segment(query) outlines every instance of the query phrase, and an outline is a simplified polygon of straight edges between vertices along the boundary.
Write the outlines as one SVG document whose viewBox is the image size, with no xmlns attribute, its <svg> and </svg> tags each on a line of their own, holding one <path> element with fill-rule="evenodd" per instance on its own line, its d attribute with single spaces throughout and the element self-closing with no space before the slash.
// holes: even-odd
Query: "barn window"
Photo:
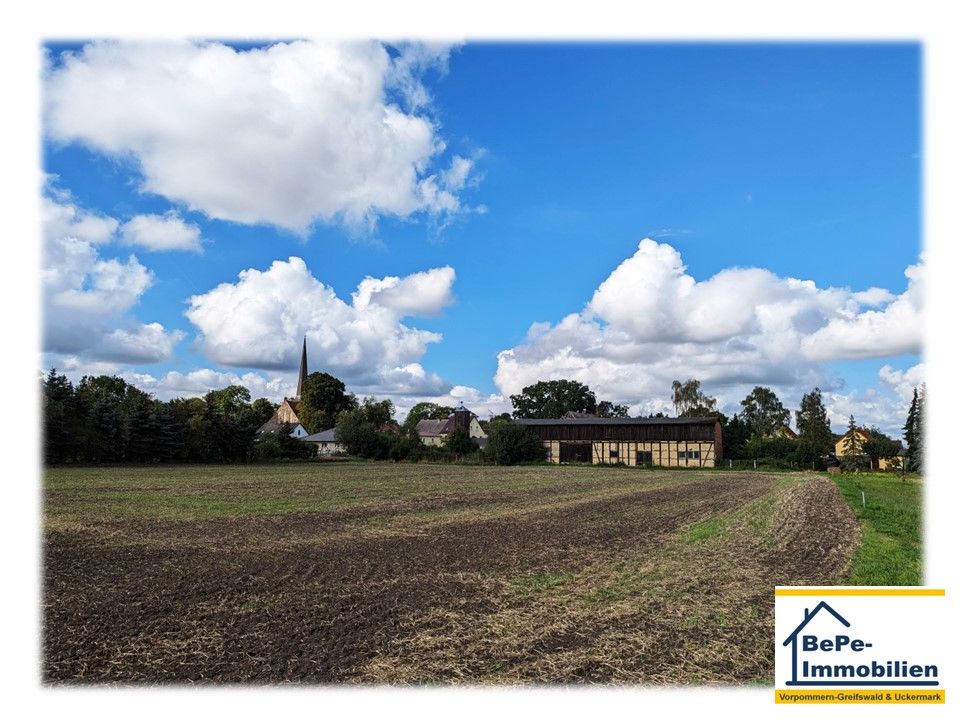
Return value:
<svg viewBox="0 0 960 720">
<path fill-rule="evenodd" d="M 678 454 L 679 459 L 684 460 L 700 460 L 700 451 L 689 451 L 679 451 Z"/>
<path fill-rule="evenodd" d="M 652 451 L 637 451 L 636 458 L 637 464 L 652 464 Z"/>
<path fill-rule="evenodd" d="M 618 459 L 619 457 L 618 449 L 611 449 L 609 453 L 610 460 L 611 459 Z"/>
</svg>

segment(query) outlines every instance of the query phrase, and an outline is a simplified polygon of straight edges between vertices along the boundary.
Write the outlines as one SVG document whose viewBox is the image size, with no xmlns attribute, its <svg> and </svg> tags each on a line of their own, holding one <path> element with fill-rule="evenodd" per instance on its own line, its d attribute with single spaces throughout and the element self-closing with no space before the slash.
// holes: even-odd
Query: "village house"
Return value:
<svg viewBox="0 0 960 720">
<path fill-rule="evenodd" d="M 479 423 L 477 416 L 466 408 L 461 401 L 457 409 L 446 419 L 432 420 L 420 420 L 415 428 L 424 445 L 441 446 L 449 434 L 457 427 L 462 427 L 466 429 L 470 437 L 478 442 L 482 447 L 485 443 L 487 436 Z"/>
<path fill-rule="evenodd" d="M 301 441 L 313 444 L 316 449 L 316 455 L 323 456 L 345 453 L 345 448 L 335 439 L 335 428 L 329 429 L 300 438 Z"/>
<path fill-rule="evenodd" d="M 714 417 L 662 418 L 603 418 L 578 414 L 577 416 L 552 419 L 517 419 L 518 423 L 525 425 L 539 435 L 547 451 L 547 460 L 556 463 L 604 463 L 632 465 L 651 465 L 671 467 L 714 467 L 722 457 L 722 433 L 720 421 Z"/>
<path fill-rule="evenodd" d="M 857 427 L 854 431 L 857 437 L 855 443 L 851 441 L 849 430 L 837 439 L 835 445 L 835 454 L 838 459 L 849 457 L 855 446 L 861 449 L 860 455 L 867 457 L 862 450 L 865 443 L 874 437 L 867 429 Z M 867 458 L 871 470 L 878 469 L 882 471 L 900 469 L 902 461 L 901 456 L 895 456 L 888 458 L 878 458 L 878 468 L 874 468 L 873 458 Z M 899 451 L 903 448 L 900 440 L 895 440 L 894 444 Z"/>
</svg>

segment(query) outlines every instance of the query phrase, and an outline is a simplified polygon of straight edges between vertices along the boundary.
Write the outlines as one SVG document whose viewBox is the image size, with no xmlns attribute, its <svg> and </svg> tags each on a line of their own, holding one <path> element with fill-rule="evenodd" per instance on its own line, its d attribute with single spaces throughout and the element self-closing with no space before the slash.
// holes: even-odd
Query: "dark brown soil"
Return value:
<svg viewBox="0 0 960 720">
<path fill-rule="evenodd" d="M 430 628 L 439 609 L 479 619 L 508 603 L 523 604 L 522 596 L 507 600 L 492 591 L 490 580 L 543 571 L 574 573 L 599 557 L 642 554 L 684 525 L 742 505 L 772 490 L 772 480 L 761 477 L 717 477 L 658 489 L 638 490 L 609 499 L 568 502 L 549 509 L 484 520 L 402 523 L 404 513 L 483 506 L 496 507 L 519 500 L 517 492 L 413 501 L 387 507 L 187 522 L 129 522 L 79 531 L 47 531 L 45 538 L 43 676 L 47 682 L 199 682 L 320 683 L 365 681 L 368 663 L 393 652 L 404 638 Z M 783 540 L 769 560 L 786 578 L 825 579 L 824 564 L 844 561 L 838 546 L 849 541 L 849 527 L 825 484 L 790 500 L 810 513 L 792 514 Z M 591 637 L 571 629 L 544 633 L 536 650 L 537 654 L 565 653 L 591 642 Z M 540 682 L 606 679 L 603 672 L 585 666 L 577 675 L 532 678 Z M 845 526 L 833 542 L 823 540 L 824 506 L 831 523 Z M 392 523 L 386 533 L 350 532 L 360 524 L 367 530 L 388 518 Z M 647 615 L 635 618 L 637 631 L 649 632 L 650 622 L 670 622 Z M 468 675 L 483 673 L 480 665 Z"/>
</svg>

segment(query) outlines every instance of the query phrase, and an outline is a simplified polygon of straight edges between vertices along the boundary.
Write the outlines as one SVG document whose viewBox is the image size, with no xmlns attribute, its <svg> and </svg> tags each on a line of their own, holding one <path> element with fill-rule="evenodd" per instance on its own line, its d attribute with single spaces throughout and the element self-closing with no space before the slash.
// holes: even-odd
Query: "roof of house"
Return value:
<svg viewBox="0 0 960 720">
<path fill-rule="evenodd" d="M 451 432 L 454 426 L 454 419 L 452 416 L 448 418 L 436 420 L 422 420 L 417 423 L 416 430 L 419 436 L 424 437 L 436 437 Z"/>
<path fill-rule="evenodd" d="M 335 428 L 332 428 L 300 438 L 303 442 L 337 442 L 335 436 Z"/>
<path fill-rule="evenodd" d="M 544 419 L 518 419 L 514 422 L 526 425 L 536 426 L 551 425 L 694 425 L 713 424 L 719 421 L 717 417 L 651 418 L 603 418 L 591 416 L 587 417 Z"/>
<path fill-rule="evenodd" d="M 873 439 L 873 433 L 864 428 L 858 427 L 854 429 L 858 434 L 863 436 L 867 440 Z M 849 436 L 850 432 L 849 430 L 842 435 L 835 436 L 838 442 L 845 439 Z M 892 439 L 893 443 L 898 446 L 902 446 L 901 440 Z"/>
<path fill-rule="evenodd" d="M 280 421 L 275 414 L 257 430 L 257 433 L 272 432 L 279 432 L 285 424 L 287 426 L 292 430 L 299 426 L 302 427 L 301 423 L 285 423 Z"/>
</svg>

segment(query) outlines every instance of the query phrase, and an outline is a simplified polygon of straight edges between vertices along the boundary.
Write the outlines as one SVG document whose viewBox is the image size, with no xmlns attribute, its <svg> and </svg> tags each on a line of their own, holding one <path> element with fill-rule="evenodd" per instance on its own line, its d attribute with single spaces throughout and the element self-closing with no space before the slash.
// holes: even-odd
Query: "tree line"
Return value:
<svg viewBox="0 0 960 720">
<path fill-rule="evenodd" d="M 252 399 L 248 389 L 235 384 L 200 397 L 161 401 L 116 376 L 83 377 L 76 386 L 53 368 L 41 381 L 44 462 L 53 463 L 240 462 L 305 457 L 314 453 L 312 445 L 287 437 L 289 429 L 257 435 L 257 431 L 273 414 L 278 406 L 265 398 Z M 628 417 L 628 406 L 598 398 L 588 386 L 573 380 L 540 381 L 511 396 L 513 411 L 480 422 L 488 437 L 483 453 L 463 428 L 450 432 L 440 446 L 424 446 L 415 429 L 421 419 L 448 419 L 454 408 L 430 402 L 417 403 L 401 425 L 395 419 L 393 402 L 369 397 L 359 401 L 339 379 L 326 373 L 313 372 L 306 378 L 297 413 L 308 434 L 336 427 L 334 436 L 352 456 L 385 460 L 453 460 L 474 457 L 501 463 L 542 460 L 545 452 L 536 433 L 512 420 L 523 418 L 557 418 L 569 412 L 606 417 Z M 721 421 L 725 458 L 799 467 L 818 466 L 835 448 L 836 437 L 831 432 L 819 387 L 804 395 L 796 414 L 797 438 L 785 431 L 791 415 L 771 389 L 757 385 L 740 403 L 741 410 L 729 418 L 717 409 L 717 400 L 704 392 L 698 379 L 672 383 L 672 400 L 676 417 L 712 416 Z M 845 462 L 857 465 L 896 455 L 898 444 L 876 428 L 870 428 L 865 442 L 849 430 L 857 426 L 850 416 Z M 904 428 L 907 469 L 922 470 L 924 386 L 915 392 Z"/>
<path fill-rule="evenodd" d="M 41 381 L 43 459 L 45 464 L 154 463 L 219 463 L 304 458 L 314 455 L 314 446 L 289 436 L 291 427 L 282 425 L 274 432 L 257 433 L 279 406 L 265 398 L 252 399 L 248 388 L 236 385 L 208 392 L 204 396 L 160 401 L 118 376 L 85 376 L 76 385 L 53 368 Z M 545 451 L 537 436 L 526 428 L 499 418 L 484 423 L 490 435 L 481 457 L 477 443 L 462 428 L 448 434 L 441 446 L 424 446 L 415 429 L 420 419 L 446 419 L 454 409 L 432 403 L 419 403 L 412 408 L 402 427 L 396 420 L 393 402 L 369 397 L 358 400 L 337 377 L 316 372 L 307 376 L 297 410 L 297 417 L 309 434 L 335 427 L 335 436 L 350 455 L 369 459 L 403 461 L 452 461 L 470 457 L 505 464 L 543 459 Z"/>
<path fill-rule="evenodd" d="M 235 385 L 209 392 L 201 398 L 180 398 L 163 402 L 122 379 L 114 376 L 83 377 L 75 387 L 65 376 L 52 369 L 41 382 L 44 461 L 48 464 L 76 463 L 225 462 L 245 461 L 252 458 L 257 429 L 272 416 L 276 406 L 264 397 L 251 402 L 249 389 Z"/>
</svg>

